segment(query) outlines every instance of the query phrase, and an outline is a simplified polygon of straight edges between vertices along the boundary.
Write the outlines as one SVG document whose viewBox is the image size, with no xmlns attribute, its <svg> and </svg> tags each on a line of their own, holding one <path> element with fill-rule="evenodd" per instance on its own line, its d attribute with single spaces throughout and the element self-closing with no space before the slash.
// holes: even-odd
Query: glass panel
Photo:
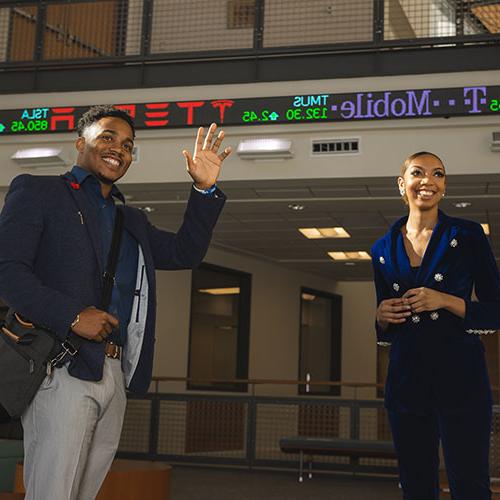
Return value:
<svg viewBox="0 0 500 500">
<path fill-rule="evenodd" d="M 65 59 L 84 59 L 98 57 L 107 57 L 121 55 L 125 49 L 125 35 L 123 31 L 124 27 L 125 15 L 123 2 L 116 0 L 100 2 L 84 2 L 68 4 L 59 4 L 47 5 L 46 21 L 44 33 L 43 56 L 44 60 Z"/>
<path fill-rule="evenodd" d="M 266 0 L 265 4 L 264 37 L 264 47 L 299 46 L 371 41 L 373 37 L 373 0 L 318 0 L 306 2 L 302 0 Z"/>
<path fill-rule="evenodd" d="M 385 13 L 384 28 L 385 26 L 384 40 L 405 39 L 410 39 L 455 36 L 456 32 L 455 11 L 456 7 L 455 3 L 443 0 L 388 0 L 384 3 Z"/>
<path fill-rule="evenodd" d="M 151 39 L 151 54 L 166 53 L 209 51 L 252 48 L 254 36 L 253 15 L 254 3 L 247 0 L 214 0 L 210 2 L 203 0 L 155 0 L 153 6 L 153 13 Z"/>
<path fill-rule="evenodd" d="M 34 57 L 35 47 L 37 15 L 38 11 L 36 6 L 24 5 L 9 9 L 10 13 L 9 49 L 7 54 L 7 58 L 9 62 L 28 61 L 32 61 Z M 5 12 L 6 9 L 1 9 Z"/>
</svg>

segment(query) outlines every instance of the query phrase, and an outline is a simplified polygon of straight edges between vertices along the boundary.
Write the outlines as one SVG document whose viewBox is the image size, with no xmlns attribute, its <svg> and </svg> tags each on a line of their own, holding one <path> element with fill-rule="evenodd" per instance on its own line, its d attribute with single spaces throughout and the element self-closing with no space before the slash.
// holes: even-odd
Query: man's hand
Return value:
<svg viewBox="0 0 500 500">
<path fill-rule="evenodd" d="M 217 135 L 212 145 L 212 140 L 217 127 L 215 123 L 211 123 L 205 140 L 203 140 L 204 128 L 200 127 L 197 133 L 193 157 L 186 149 L 182 152 L 186 160 L 187 170 L 194 182 L 197 188 L 205 190 L 211 188 L 216 182 L 219 175 L 222 162 L 231 152 L 230 146 L 226 148 L 218 155 L 218 150 L 224 137 L 224 132 L 221 130 Z"/>
<path fill-rule="evenodd" d="M 404 323 L 407 317 L 411 315 L 410 307 L 402 298 L 396 298 L 394 299 L 387 299 L 382 301 L 377 308 L 376 317 L 377 322 L 382 329 L 386 330 L 389 324 L 397 324 Z"/>
<path fill-rule="evenodd" d="M 112 315 L 106 312 L 92 306 L 85 309 L 79 313 L 79 320 L 72 328 L 73 332 L 83 338 L 97 342 L 101 342 L 105 340 L 110 333 L 119 326 L 118 319 Z"/>
</svg>

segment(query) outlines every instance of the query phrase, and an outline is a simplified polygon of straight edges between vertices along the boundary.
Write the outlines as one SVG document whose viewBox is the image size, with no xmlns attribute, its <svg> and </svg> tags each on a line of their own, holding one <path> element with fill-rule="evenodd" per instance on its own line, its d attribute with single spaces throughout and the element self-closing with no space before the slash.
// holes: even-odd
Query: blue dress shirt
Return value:
<svg viewBox="0 0 500 500">
<path fill-rule="evenodd" d="M 122 238 L 116 272 L 115 283 L 108 312 L 118 318 L 120 327 L 109 336 L 108 340 L 122 346 L 126 344 L 127 332 L 127 327 L 129 323 L 136 284 L 138 255 L 138 244 L 128 231 L 123 230 Z M 101 240 L 101 256 L 103 268 L 107 268 L 108 255 L 110 250 L 116 210 L 114 198 L 124 202 L 124 196 L 114 184 L 110 195 L 107 199 L 102 196 L 100 183 L 94 175 L 79 166 L 74 166 L 71 172 L 87 196 L 94 209 L 98 212 Z"/>
</svg>

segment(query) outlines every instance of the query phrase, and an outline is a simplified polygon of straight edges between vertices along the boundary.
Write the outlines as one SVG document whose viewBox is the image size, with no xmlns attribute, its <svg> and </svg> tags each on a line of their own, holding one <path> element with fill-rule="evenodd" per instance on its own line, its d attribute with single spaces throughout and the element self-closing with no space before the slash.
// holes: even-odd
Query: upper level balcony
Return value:
<svg viewBox="0 0 500 500">
<path fill-rule="evenodd" d="M 153 86 L 283 80 L 494 69 L 500 68 L 500 1 L 495 0 L 215 0 L 208 2 L 201 0 L 85 0 L 10 1 L 1 0 L 0 8 L 0 92 L 30 92 L 34 91 Z"/>
</svg>

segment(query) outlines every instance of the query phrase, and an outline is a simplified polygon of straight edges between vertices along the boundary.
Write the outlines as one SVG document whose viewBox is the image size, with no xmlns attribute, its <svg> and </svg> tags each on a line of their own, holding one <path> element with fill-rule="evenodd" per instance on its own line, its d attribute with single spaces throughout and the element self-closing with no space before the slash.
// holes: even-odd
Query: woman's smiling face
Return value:
<svg viewBox="0 0 500 500">
<path fill-rule="evenodd" d="M 403 175 L 398 178 L 398 184 L 402 192 L 404 190 L 408 204 L 412 208 L 423 210 L 428 210 L 436 207 L 441 200 L 445 192 L 446 184 L 446 176 L 444 167 L 440 160 L 435 156 L 426 154 L 414 158 L 408 165 Z"/>
</svg>

